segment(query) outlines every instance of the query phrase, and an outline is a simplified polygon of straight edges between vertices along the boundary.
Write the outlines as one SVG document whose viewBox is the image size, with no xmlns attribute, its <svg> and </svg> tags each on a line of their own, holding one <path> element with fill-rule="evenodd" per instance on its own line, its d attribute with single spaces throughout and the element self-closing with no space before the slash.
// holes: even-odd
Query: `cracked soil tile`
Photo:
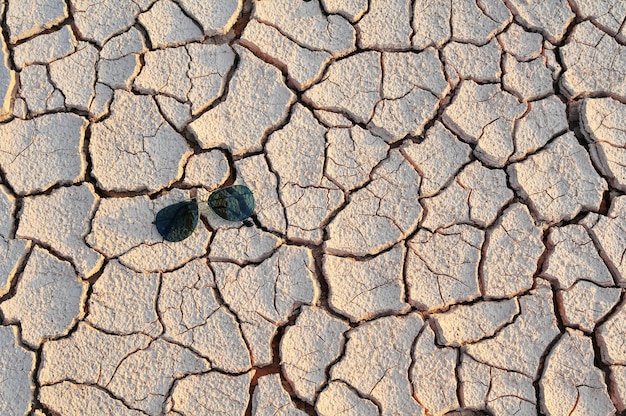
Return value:
<svg viewBox="0 0 626 416">
<path fill-rule="evenodd" d="M 84 178 L 87 163 L 82 152 L 87 121 L 82 117 L 68 113 L 57 113 L 44 115 L 28 120 L 15 119 L 8 123 L 0 125 L 0 162 L 8 183 L 17 194 L 22 195 L 44 191 L 57 184 L 77 183 Z"/>
<path fill-rule="evenodd" d="M 177 4 L 171 0 L 158 0 L 149 10 L 139 15 L 137 19 L 146 29 L 150 41 L 153 48 L 162 48 L 180 45 L 189 42 L 201 40 L 203 36 L 201 28 L 197 26 L 193 20 L 186 16 Z"/>
<path fill-rule="evenodd" d="M 626 343 L 623 342 L 623 329 L 626 324 L 626 307 L 623 302 L 613 313 L 596 331 L 596 341 L 600 348 L 602 361 L 606 364 L 613 365 L 626 365 Z"/>
<path fill-rule="evenodd" d="M 63 95 L 50 81 L 47 68 L 43 65 L 31 65 L 21 70 L 19 76 L 20 85 L 18 95 L 23 98 L 26 103 L 29 115 L 36 116 L 48 111 L 53 111 L 62 110 L 65 102 Z"/>
<path fill-rule="evenodd" d="M 590 152 L 592 159 L 601 172 L 615 188 L 626 191 L 626 105 L 611 98 L 589 98 L 584 100 L 580 110 L 582 129 L 590 144 Z"/>
<path fill-rule="evenodd" d="M 176 381 L 188 375 L 203 373 L 210 369 L 209 363 L 188 349 L 165 341 L 158 338 L 147 347 L 129 355 L 121 362 L 111 380 L 105 387 L 114 395 L 124 401 L 129 407 L 140 410 L 151 416 L 161 415 L 167 399 L 167 395 Z"/>
<path fill-rule="evenodd" d="M 300 104 L 296 104 L 289 123 L 283 128 L 271 134 L 266 144 L 265 149 L 268 160 L 279 179 L 279 195 L 285 207 L 287 226 L 287 238 L 317 244 L 322 244 L 322 226 L 336 209 L 344 202 L 344 193 L 323 176 L 325 160 L 324 153 L 326 145 L 324 136 L 327 130 L 317 122 L 312 113 Z"/>
<path fill-rule="evenodd" d="M 545 0 L 541 1 L 533 0 L 504 0 L 511 9 L 519 21 L 529 29 L 542 32 L 545 37 L 552 43 L 556 43 L 560 42 L 565 34 L 569 24 L 575 18 L 575 14 L 571 9 L 567 0 Z"/>
<path fill-rule="evenodd" d="M 324 136 L 327 130 L 318 122 L 310 111 L 300 104 L 295 104 L 289 123 L 286 126 L 270 135 L 266 145 L 266 152 L 273 169 L 278 175 L 282 184 L 294 183 L 303 187 L 320 185 L 323 173 L 325 140 Z"/>
<path fill-rule="evenodd" d="M 501 48 L 495 38 L 488 43 L 481 46 L 477 46 L 470 43 L 449 42 L 443 49 L 443 58 L 446 65 L 446 73 L 452 85 L 455 86 L 462 80 L 469 79 L 479 82 L 499 82 L 502 72 L 500 66 Z"/>
<path fill-rule="evenodd" d="M 543 38 L 540 33 L 528 32 L 518 24 L 512 23 L 506 31 L 499 35 L 498 38 L 504 50 L 509 54 L 514 56 L 519 61 L 529 61 L 539 57 L 541 55 Z"/>
<path fill-rule="evenodd" d="M 0 184 L 0 296 L 4 296 L 9 292 L 11 284 L 19 267 L 22 263 L 26 255 L 30 250 L 32 243 L 30 240 L 19 240 L 11 238 L 11 234 L 14 227 L 14 215 L 16 208 L 16 199 L 10 194 L 5 186 Z"/>
<path fill-rule="evenodd" d="M 209 372 L 204 374 L 188 376 L 177 382 L 172 392 L 171 399 L 173 405 L 171 409 L 187 416 L 200 416 L 216 414 L 237 416 L 245 414 L 249 399 L 249 394 L 242 395 L 238 392 L 247 392 L 254 372 L 250 372 L 237 376 L 228 375 L 214 372 Z"/>
<path fill-rule="evenodd" d="M 95 0 L 70 0 L 70 6 L 75 25 L 82 38 L 94 42 L 100 46 L 113 36 L 125 31 L 133 25 L 138 14 L 145 10 L 154 3 L 154 0 L 138 0 L 134 1 L 120 0 L 109 0 L 105 1 Z"/>
<path fill-rule="evenodd" d="M 474 359 L 493 367 L 509 370 L 516 373 L 520 373 L 533 380 L 538 374 L 541 358 L 547 347 L 559 333 L 554 313 L 552 292 L 548 286 L 539 285 L 526 295 L 519 297 L 520 314 L 514 322 L 506 326 L 493 337 L 466 346 L 466 352 Z"/>
<path fill-rule="evenodd" d="M 218 290 L 231 311 L 235 313 L 239 319 L 243 333 L 250 347 L 254 365 L 259 366 L 266 365 L 272 362 L 271 341 L 278 326 L 284 324 L 299 306 L 305 304 L 314 304 L 318 299 L 320 290 L 314 276 L 313 255 L 309 249 L 301 247 L 283 245 L 269 258 L 258 265 L 238 266 L 232 263 L 212 262 L 211 266 L 214 272 Z"/>
<path fill-rule="evenodd" d="M 610 366 L 610 384 L 609 393 L 618 412 L 623 412 L 626 408 L 626 367 L 622 366 Z"/>
<path fill-rule="evenodd" d="M 13 44 L 21 40 L 38 34 L 60 23 L 69 16 L 66 2 L 62 0 L 23 0 L 8 2 L 6 16 L 6 21 L 9 31 L 9 41 Z"/>
<path fill-rule="evenodd" d="M 623 25 L 626 18 L 626 4 L 619 0 L 572 0 L 571 5 L 577 13 L 583 19 L 589 19 L 597 26 L 623 43 L 626 41 L 626 27 Z"/>
<path fill-rule="evenodd" d="M 326 156 L 325 175 L 344 190 L 350 191 L 365 184 L 370 178 L 371 172 L 378 163 L 387 157 L 389 147 L 382 139 L 360 126 L 356 125 L 349 128 L 332 128 L 327 131 L 326 136 L 327 143 L 326 150 Z"/>
<path fill-rule="evenodd" d="M 50 385 L 71 379 L 73 383 L 103 386 L 108 385 L 121 362 L 129 355 L 139 350 L 147 348 L 151 338 L 143 334 L 134 334 L 122 336 L 109 334 L 98 330 L 86 323 L 80 322 L 76 331 L 72 333 L 70 337 L 44 343 L 42 349 L 41 362 L 38 374 L 38 380 L 41 385 Z"/>
<path fill-rule="evenodd" d="M 101 188 L 111 191 L 138 191 L 143 190 L 156 191 L 164 188 L 182 177 L 184 164 L 192 152 L 184 138 L 167 123 L 160 114 L 153 98 L 149 96 L 140 96 L 117 89 L 111 108 L 111 116 L 103 121 L 92 125 L 89 150 L 93 164 L 93 174 Z"/>
<path fill-rule="evenodd" d="M 153 51 L 149 51 L 144 54 L 144 64 L 134 81 L 134 87 L 140 92 L 144 94 L 160 95 L 169 96 L 176 99 L 181 102 L 187 101 L 187 97 L 191 88 L 191 81 L 187 75 L 190 64 L 190 57 L 185 46 L 173 48 L 157 49 Z"/>
<path fill-rule="evenodd" d="M 320 245 L 323 241 L 323 225 L 340 206 L 344 201 L 344 194 L 336 185 L 324 177 L 319 185 L 304 187 L 296 183 L 287 183 L 281 188 L 280 195 L 285 207 L 288 225 L 287 232 L 287 237 L 294 241 Z"/>
<path fill-rule="evenodd" d="M 449 21 L 452 31 L 452 40 L 478 45 L 482 45 L 486 43 L 510 23 L 513 17 L 510 11 L 502 0 L 487 0 L 479 2 L 472 0 L 450 0 L 451 17 Z"/>
<path fill-rule="evenodd" d="M 249 227 L 241 226 L 237 228 L 219 228 L 215 230 L 215 234 L 211 243 L 209 257 L 209 261 L 228 261 L 240 264 L 244 264 L 248 262 L 260 262 L 268 257 L 280 246 L 284 243 L 284 240 L 271 233 L 262 230 L 256 227 Z"/>
<path fill-rule="evenodd" d="M 419 172 L 422 179 L 420 190 L 420 197 L 430 197 L 438 193 L 441 189 L 460 169 L 464 165 L 469 163 L 471 150 L 470 146 L 458 140 L 444 125 L 437 121 L 426 133 L 424 142 L 416 143 L 409 142 L 401 150 L 403 154 Z"/>
<path fill-rule="evenodd" d="M 179 0 L 177 3 L 194 19 L 202 26 L 204 32 L 207 36 L 224 35 L 232 28 L 243 7 L 243 0 Z"/>
<path fill-rule="evenodd" d="M 430 48 L 417 54 L 412 52 L 394 52 L 382 54 L 382 100 L 377 103 L 374 110 L 374 114 L 368 126 L 373 133 L 383 138 L 389 143 L 397 141 L 408 135 L 417 136 L 421 134 L 424 127 L 435 115 L 441 100 L 448 92 L 450 87 L 444 76 L 443 66 L 435 49 Z"/>
<path fill-rule="evenodd" d="M 235 52 L 227 45 L 208 45 L 196 43 L 193 43 L 175 48 L 150 51 L 144 55 L 145 63 L 133 84 L 139 91 L 160 96 L 175 98 L 179 103 L 190 103 L 192 116 L 198 114 L 219 98 L 223 94 L 226 83 L 226 77 L 235 60 Z"/>
<path fill-rule="evenodd" d="M 258 378 L 258 383 L 252 396 L 252 416 L 305 416 L 307 413 L 295 407 L 290 397 L 281 384 L 281 378 L 279 374 L 270 374 Z"/>
<path fill-rule="evenodd" d="M 155 273 L 138 273 L 128 269 L 122 265 L 116 260 L 112 260 L 106 265 L 102 274 L 93 286 L 93 290 L 89 299 L 88 306 L 89 313 L 85 320 L 94 327 L 110 333 L 122 335 L 128 335 L 136 333 L 143 333 L 154 337 L 162 333 L 162 326 L 159 320 L 156 309 L 156 302 L 160 281 L 159 275 Z"/>
<path fill-rule="evenodd" d="M 535 152 L 544 146 L 550 139 L 566 132 L 568 128 L 568 124 L 566 112 L 566 106 L 557 96 L 551 96 L 540 100 L 529 103 L 529 108 L 527 113 L 521 118 L 517 120 L 514 131 L 514 144 L 515 150 L 509 159 L 512 162 L 518 161 L 524 158 L 529 154 Z"/>
<path fill-rule="evenodd" d="M 626 57 L 626 45 L 621 44 L 611 37 L 597 28 L 590 21 L 585 21 L 576 26 L 566 45 L 560 48 L 560 53 L 565 69 L 560 81 L 565 93 L 572 98 L 598 93 L 605 94 L 609 93 L 623 100 L 626 99 L 626 79 L 624 75 L 624 61 Z"/>
<path fill-rule="evenodd" d="M 597 286 L 596 284 L 584 280 L 576 282 L 571 288 L 558 292 L 557 297 L 561 309 L 560 313 L 564 324 L 573 327 L 578 328 L 588 333 L 593 331 L 597 322 L 607 315 L 619 301 L 622 290 L 619 288 L 609 288 Z"/>
<path fill-rule="evenodd" d="M 594 366 L 594 354 L 591 339 L 585 336 L 579 331 L 567 329 L 550 352 L 546 359 L 544 371 L 540 381 L 541 401 L 542 410 L 549 416 L 556 416 L 593 414 L 598 416 L 615 414 L 615 408 L 608 395 L 603 372 Z"/>
<path fill-rule="evenodd" d="M 408 248 L 405 275 L 410 304 L 421 310 L 432 310 L 463 301 L 470 301 L 480 296 L 478 277 L 478 270 L 481 246 L 484 239 L 484 232 L 468 225 L 457 225 L 432 233 L 422 229 L 411 239 L 407 243 Z"/>
<path fill-rule="evenodd" d="M 88 111 L 95 95 L 96 69 L 96 63 L 98 60 L 98 52 L 96 48 L 87 42 L 79 42 L 75 52 L 49 64 L 51 81 L 61 92 L 65 100 L 65 104 L 66 108 L 75 108 L 79 110 Z M 70 78 L 68 74 L 74 74 Z"/>
<path fill-rule="evenodd" d="M 330 62 L 331 54 L 325 51 L 313 50 L 302 47 L 282 34 L 279 30 L 269 25 L 251 19 L 242 35 L 240 43 L 258 54 L 267 57 L 271 63 L 286 72 L 288 78 L 299 91 L 305 90 L 320 79 L 326 66 Z"/>
<path fill-rule="evenodd" d="M 295 100 L 295 95 L 284 83 L 282 75 L 279 70 L 256 57 L 248 50 L 239 46 L 234 46 L 235 50 L 239 56 L 239 64 L 229 84 L 229 93 L 224 101 L 209 110 L 189 125 L 191 131 L 202 148 L 222 147 L 231 151 L 234 156 L 262 150 L 262 141 L 267 132 L 282 123 L 288 115 L 289 108 Z"/>
<path fill-rule="evenodd" d="M 92 221 L 91 231 L 85 238 L 86 243 L 91 247 L 109 258 L 117 257 L 131 251 L 135 247 L 140 245 L 146 241 L 148 236 L 153 240 L 158 241 L 158 232 L 152 223 L 157 211 L 149 198 L 142 196 L 141 197 L 119 198 L 106 198 L 102 199 Z"/>
<path fill-rule="evenodd" d="M 16 238 L 29 239 L 49 247 L 70 259 L 82 278 L 88 278 L 100 269 L 105 259 L 102 255 L 85 244 L 84 237 L 90 231 L 92 217 L 100 198 L 95 194 L 92 185 L 87 183 L 79 186 L 65 187 L 54 190 L 50 195 L 40 195 L 24 198 L 19 226 L 16 232 Z"/>
<path fill-rule="evenodd" d="M 326 12 L 330 14 L 340 14 L 351 22 L 354 23 L 360 19 L 369 7 L 368 0 L 321 0 L 321 4 Z"/>
<path fill-rule="evenodd" d="M 405 291 L 402 279 L 405 250 L 404 245 L 400 244 L 390 250 L 374 257 L 359 260 L 351 258 L 326 255 L 323 260 L 323 271 L 329 287 L 329 306 L 337 312 L 347 317 L 353 322 L 368 320 L 383 314 L 406 313 L 410 306 L 404 302 Z"/>
<path fill-rule="evenodd" d="M 444 69 L 436 49 L 430 48 L 418 53 L 412 52 L 384 52 L 382 64 L 385 72 L 383 78 L 383 97 L 386 99 L 398 99 L 410 93 L 413 89 L 418 88 L 428 91 L 438 98 L 442 99 L 449 92 L 450 87 L 444 75 Z"/>
<path fill-rule="evenodd" d="M 164 118 L 171 124 L 172 124 L 177 131 L 181 132 L 192 119 L 191 110 L 191 105 L 188 103 L 182 103 L 175 98 L 163 95 L 157 95 L 155 99 L 160 110 Z M 199 155 L 191 155 L 195 157 Z"/>
<path fill-rule="evenodd" d="M 0 411 L 3 415 L 12 416 L 20 416 L 28 414 L 28 410 L 33 396 L 34 387 L 32 382 L 31 373 L 34 369 L 35 359 L 35 354 L 23 348 L 19 342 L 19 338 L 18 328 L 14 326 L 0 326 L 0 366 Z"/>
<path fill-rule="evenodd" d="M 483 166 L 480 162 L 476 161 L 464 167 L 449 186 L 438 194 L 423 200 L 423 204 L 426 214 L 421 226 L 429 230 L 435 230 L 457 224 L 469 223 L 482 227 L 487 227 L 496 220 L 499 212 L 513 197 L 513 192 L 507 187 L 505 171 L 498 169 L 491 169 Z"/>
<path fill-rule="evenodd" d="M 113 99 L 113 90 L 108 86 L 102 83 L 97 82 L 95 88 L 95 95 L 90 105 L 89 110 L 90 114 L 93 118 L 93 120 L 97 120 L 101 119 L 109 114 L 110 106 Z M 60 96 L 60 92 L 58 95 Z"/>
<path fill-rule="evenodd" d="M 18 45 L 13 48 L 13 59 L 18 70 L 34 63 L 43 64 L 49 63 L 66 56 L 74 52 L 78 43 L 74 34 L 70 26 L 66 25 L 61 28 L 53 32 L 40 35 Z"/>
<path fill-rule="evenodd" d="M 324 243 L 327 254 L 363 256 L 369 254 L 374 255 L 395 244 L 415 230 L 422 214 L 421 206 L 417 203 L 420 181 L 420 176 L 405 158 L 396 150 L 392 150 L 387 159 L 374 170 L 369 184 L 353 193 L 348 204 L 328 225 L 329 239 Z"/>
<path fill-rule="evenodd" d="M 198 259 L 171 273 L 163 273 L 157 304 L 160 318 L 165 328 L 164 338 L 189 348 L 210 360 L 212 368 L 217 368 L 232 373 L 247 371 L 251 366 L 250 356 L 237 321 L 233 314 L 217 300 L 213 273 L 208 267 L 205 259 Z"/>
<path fill-rule="evenodd" d="M 185 168 L 185 174 L 184 183 L 190 186 L 201 187 L 211 190 L 217 189 L 226 182 L 230 174 L 230 164 L 225 153 L 219 150 L 212 150 L 205 153 L 195 154 L 190 157 Z"/>
<path fill-rule="evenodd" d="M 431 46 L 440 48 L 450 38 L 452 30 L 451 24 L 452 0 L 426 0 L 414 3 L 412 21 L 413 35 L 411 41 L 414 48 L 421 50 Z"/>
<path fill-rule="evenodd" d="M 370 0 L 368 10 L 355 26 L 359 34 L 358 41 L 359 47 L 363 49 L 394 50 L 410 49 L 411 45 L 410 37 L 412 33 L 411 20 L 411 9 L 412 5 L 410 0 Z"/>
<path fill-rule="evenodd" d="M 620 196 L 613 199 L 607 216 L 603 216 L 593 213 L 588 215 L 583 225 L 587 228 L 591 237 L 596 241 L 605 262 L 620 284 L 626 282 L 626 264 L 624 261 L 624 257 L 626 250 L 626 234 L 624 231 L 626 228 L 626 197 Z"/>
<path fill-rule="evenodd" d="M 377 406 L 370 400 L 361 397 L 349 386 L 341 381 L 331 381 L 324 390 L 320 392 L 315 408 L 320 416 L 334 416 L 338 415 L 347 416 L 378 416 L 380 413 Z"/>
<path fill-rule="evenodd" d="M 31 348 L 36 348 L 46 339 L 59 337 L 65 335 L 82 316 L 88 285 L 77 277 L 73 268 L 68 262 L 59 259 L 41 247 L 34 247 L 25 268 L 18 281 L 15 295 L 1 304 L 0 309 L 4 318 L 4 323 L 14 324 L 19 322 L 21 326 L 21 337 L 23 342 Z"/>
<path fill-rule="evenodd" d="M 61 383 L 42 387 L 39 394 L 39 401 L 49 409 L 59 414 L 70 416 L 80 416 L 90 414 L 106 414 L 124 416 L 140 416 L 145 415 L 145 413 L 128 408 L 126 404 L 121 400 L 112 396 L 106 391 L 96 386 L 76 384 L 70 381 L 64 381 Z"/>
<path fill-rule="evenodd" d="M 118 89 L 130 91 L 134 81 L 141 70 L 141 61 L 138 54 L 130 54 L 120 58 L 112 60 L 104 59 L 100 59 L 97 64 L 98 82 L 107 86 L 113 89 Z"/>
<path fill-rule="evenodd" d="M 136 27 L 131 27 L 130 29 L 108 40 L 102 47 L 100 51 L 100 58 L 110 60 L 114 60 L 122 58 L 131 54 L 140 54 L 147 51 L 146 40 L 140 31 Z"/>
<path fill-rule="evenodd" d="M 503 75 L 502 79 L 504 89 L 515 95 L 523 102 L 531 101 L 546 97 L 553 92 L 553 75 L 551 70 L 546 64 L 545 59 L 542 57 L 526 62 L 520 62 L 514 57 L 505 53 L 503 63 Z"/>
<path fill-rule="evenodd" d="M 304 93 L 303 99 L 312 104 L 315 108 L 345 113 L 349 117 L 360 123 L 366 123 L 372 118 L 376 104 L 381 100 L 382 65 L 380 52 L 368 51 L 358 53 L 336 61 L 331 64 L 320 82 L 312 87 Z"/>
<path fill-rule="evenodd" d="M 21 97 L 18 96 L 14 99 L 12 112 L 6 115 L 10 118 L 12 116 L 23 120 L 27 119 L 28 115 L 28 109 L 25 100 Z"/>
<path fill-rule="evenodd" d="M 429 413 L 435 415 L 442 415 L 449 411 L 459 407 L 457 396 L 457 381 L 455 373 L 458 351 L 452 348 L 441 348 L 435 344 L 435 335 L 430 326 L 426 325 L 416 342 L 412 352 L 413 363 L 409 374 L 413 389 L 414 396 Z"/>
<path fill-rule="evenodd" d="M 520 373 L 490 366 L 475 360 L 466 354 L 462 354 L 461 365 L 459 371 L 459 381 L 461 385 L 461 394 L 464 400 L 464 405 L 471 408 L 487 410 L 491 414 L 495 416 L 508 416 L 513 411 L 520 416 L 537 416 L 535 390 L 532 378 Z"/>
<path fill-rule="evenodd" d="M 587 231 L 583 225 L 572 224 L 561 227 L 554 227 L 550 229 L 547 242 L 550 251 L 543 265 L 542 276 L 558 281 L 558 286 L 562 289 L 569 289 L 577 280 L 588 280 L 603 286 L 613 285 L 613 279 Z"/>
<path fill-rule="evenodd" d="M 301 312 L 294 325 L 287 328 L 280 344 L 281 365 L 283 373 L 286 379 L 293 387 L 295 394 L 300 398 L 312 404 L 315 400 L 318 392 L 327 381 L 326 376 L 326 368 L 339 357 L 344 341 L 343 334 L 350 328 L 348 324 L 334 317 L 322 309 L 313 307 L 303 306 Z"/>
<path fill-rule="evenodd" d="M 498 84 L 486 84 L 482 85 L 470 80 L 462 82 L 460 88 L 451 104 L 445 110 L 442 117 L 444 124 L 459 136 L 463 140 L 476 145 L 474 153 L 479 159 L 489 166 L 502 167 L 514 151 L 513 140 L 513 127 L 515 120 L 522 116 L 526 108 L 525 104 L 521 103 L 513 96 L 507 92 L 501 90 Z"/>
<path fill-rule="evenodd" d="M 520 203 L 516 203 L 504 211 L 494 228 L 487 232 L 481 273 L 484 287 L 484 295 L 489 298 L 498 298 L 509 297 L 528 290 L 533 286 L 534 276 L 539 260 L 545 249 L 542 241 L 543 233 L 536 225 L 526 206 Z"/>
<path fill-rule="evenodd" d="M 519 305 L 516 299 L 509 299 L 501 301 L 486 301 L 468 305 L 453 306 L 450 310 L 443 313 L 438 313 L 431 315 L 434 322 L 438 343 L 447 346 L 458 347 L 469 343 L 473 343 L 494 335 L 506 325 L 512 322 L 519 313 Z"/>
<path fill-rule="evenodd" d="M 209 45 L 197 43 L 187 45 L 187 51 L 191 60 L 187 74 L 191 82 L 191 89 L 188 94 L 188 99 L 191 103 L 192 114 L 195 115 L 199 114 L 223 95 L 225 89 L 228 73 L 233 66 L 235 59 L 235 54 L 231 48 L 227 45 Z"/>
<path fill-rule="evenodd" d="M 355 30 L 346 19 L 337 15 L 325 16 L 322 12 L 319 2 L 315 1 L 304 2 L 299 0 L 273 0 L 256 2 L 251 17 L 276 28 L 287 37 L 308 49 L 328 52 L 335 58 L 343 56 L 355 50 L 356 35 Z"/>
<path fill-rule="evenodd" d="M 411 360 L 411 348 L 423 324 L 422 317 L 416 313 L 401 317 L 384 317 L 363 324 L 347 333 L 348 340 L 343 358 L 331 368 L 331 379 L 341 380 L 356 389 L 360 396 L 372 400 L 380 406 L 382 416 L 393 415 L 408 415 L 421 414 L 423 409 L 412 395 L 412 389 L 408 377 Z"/>
<path fill-rule="evenodd" d="M 529 204 L 539 219 L 552 223 L 573 219 L 582 210 L 598 211 L 604 192 L 607 188 L 607 183 L 593 168 L 589 156 L 584 147 L 579 144 L 571 132 L 557 138 L 542 150 L 523 161 L 512 164 L 507 169 L 510 178 L 511 184 Z"/>
</svg>

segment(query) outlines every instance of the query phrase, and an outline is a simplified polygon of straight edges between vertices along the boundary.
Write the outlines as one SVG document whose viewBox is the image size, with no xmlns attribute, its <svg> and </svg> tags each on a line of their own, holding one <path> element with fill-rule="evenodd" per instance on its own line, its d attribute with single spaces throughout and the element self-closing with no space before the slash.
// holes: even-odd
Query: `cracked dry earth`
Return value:
<svg viewBox="0 0 626 416">
<path fill-rule="evenodd" d="M 1 4 L 0 143 L 0 415 L 260 415 L 611 415 L 626 412 L 626 2 L 619 0 L 4 0 Z M 152 222 L 160 208 L 235 183 L 248 185 L 256 196 L 253 228 L 205 214 L 192 236 L 179 243 L 164 242 Z"/>
</svg>

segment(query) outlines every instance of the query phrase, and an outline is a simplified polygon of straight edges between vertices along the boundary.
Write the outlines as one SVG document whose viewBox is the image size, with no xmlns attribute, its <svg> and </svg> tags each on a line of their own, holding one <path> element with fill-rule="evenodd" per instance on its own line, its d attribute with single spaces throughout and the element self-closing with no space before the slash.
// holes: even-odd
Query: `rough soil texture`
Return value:
<svg viewBox="0 0 626 416">
<path fill-rule="evenodd" d="M 257 416 L 624 415 L 626 402 L 626 1 L 614 0 L 0 0 L 0 415 L 5 416 L 148 416 L 240 415 Z M 152 223 L 161 208 L 193 198 L 204 202 L 213 190 L 234 184 L 248 185 L 256 198 L 251 227 L 223 220 L 201 201 L 200 220 L 192 235 L 181 242 L 166 242 Z"/>
</svg>

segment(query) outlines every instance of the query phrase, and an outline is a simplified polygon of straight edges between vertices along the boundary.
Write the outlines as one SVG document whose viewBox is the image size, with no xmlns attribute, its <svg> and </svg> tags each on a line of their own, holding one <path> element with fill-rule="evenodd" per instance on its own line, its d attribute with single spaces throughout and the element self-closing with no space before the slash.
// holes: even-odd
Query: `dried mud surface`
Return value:
<svg viewBox="0 0 626 416">
<path fill-rule="evenodd" d="M 2 0 L 0 14 L 0 415 L 256 415 L 260 416 L 335 415 L 614 415 L 626 412 L 626 48 L 626 3 L 620 0 Z M 189 238 L 177 243 L 164 241 L 152 223 L 159 209 L 190 198 L 206 199 L 212 190 L 241 183 L 253 190 L 256 203 L 252 227 L 225 221 L 208 209 Z"/>
</svg>

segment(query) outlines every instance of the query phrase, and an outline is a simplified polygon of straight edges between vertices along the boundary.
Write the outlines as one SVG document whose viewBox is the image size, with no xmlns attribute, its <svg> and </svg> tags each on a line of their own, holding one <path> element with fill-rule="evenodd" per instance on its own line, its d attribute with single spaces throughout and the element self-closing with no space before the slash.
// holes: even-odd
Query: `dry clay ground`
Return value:
<svg viewBox="0 0 626 416">
<path fill-rule="evenodd" d="M 613 415 L 626 409 L 626 103 L 626 1 L 617 0 L 328 0 L 5 0 L 2 5 L 0 168 L 0 415 L 443 415 Z M 208 211 L 191 237 L 179 243 L 164 242 L 151 222 L 162 207 L 234 183 L 247 184 L 256 194 L 254 227 L 227 222 Z"/>
</svg>

